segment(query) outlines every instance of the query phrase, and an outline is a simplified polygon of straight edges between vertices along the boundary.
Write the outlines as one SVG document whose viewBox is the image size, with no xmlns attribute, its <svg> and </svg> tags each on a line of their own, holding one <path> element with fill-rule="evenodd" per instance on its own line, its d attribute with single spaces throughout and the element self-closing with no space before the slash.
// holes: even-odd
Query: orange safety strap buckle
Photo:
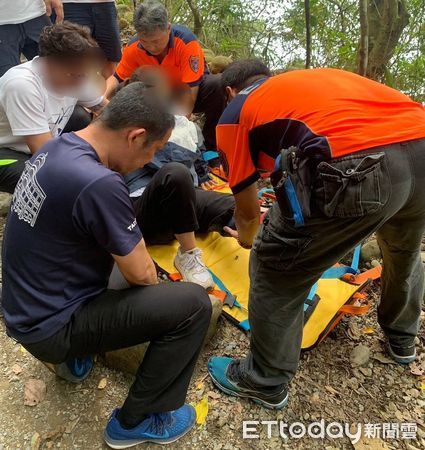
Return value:
<svg viewBox="0 0 425 450">
<path fill-rule="evenodd" d="M 369 280 L 376 280 L 380 278 L 382 273 L 382 266 L 378 266 L 376 267 L 361 273 L 354 275 L 349 273 L 342 276 L 342 279 L 350 284 L 361 285 L 368 281 Z"/>
<path fill-rule="evenodd" d="M 182 279 L 182 278 L 181 274 L 177 272 L 178 273 L 170 273 L 168 276 L 170 280 L 174 282 L 181 281 Z"/>
</svg>

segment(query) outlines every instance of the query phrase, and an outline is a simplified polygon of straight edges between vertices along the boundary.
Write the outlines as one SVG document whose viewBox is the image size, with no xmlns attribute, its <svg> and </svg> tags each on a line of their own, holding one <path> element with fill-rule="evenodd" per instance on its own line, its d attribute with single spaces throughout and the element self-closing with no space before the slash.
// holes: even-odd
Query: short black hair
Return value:
<svg viewBox="0 0 425 450">
<path fill-rule="evenodd" d="M 169 112 L 169 107 L 168 103 L 151 89 L 147 89 L 143 83 L 139 82 L 134 82 L 121 89 L 111 100 L 105 108 L 98 119 L 105 127 L 113 130 L 117 130 L 129 127 L 137 127 L 146 129 L 148 142 L 151 142 L 163 139 L 167 132 L 174 127 L 175 123 L 174 115 Z"/>
<path fill-rule="evenodd" d="M 228 86 L 237 90 L 238 92 L 247 87 L 258 79 L 273 76 L 270 70 L 260 59 L 245 59 L 232 62 L 222 73 L 222 84 L 224 88 Z"/>
</svg>

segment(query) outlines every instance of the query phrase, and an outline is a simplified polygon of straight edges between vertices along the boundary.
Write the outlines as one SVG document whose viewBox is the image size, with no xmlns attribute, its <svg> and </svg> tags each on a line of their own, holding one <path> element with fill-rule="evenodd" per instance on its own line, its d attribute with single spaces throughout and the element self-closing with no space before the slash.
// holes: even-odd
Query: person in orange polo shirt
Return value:
<svg viewBox="0 0 425 450">
<path fill-rule="evenodd" d="M 108 97 L 114 92 L 119 82 L 129 78 L 136 69 L 143 66 L 155 66 L 163 70 L 170 79 L 176 89 L 183 91 L 181 108 L 185 116 L 194 113 L 205 113 L 205 120 L 203 130 L 206 148 L 213 151 L 216 147 L 215 128 L 225 106 L 225 96 L 222 89 L 220 74 L 214 75 L 209 73 L 201 46 L 195 35 L 187 27 L 170 24 L 166 8 L 161 3 L 154 1 L 146 1 L 136 9 L 134 17 L 134 24 L 137 34 L 124 49 L 122 57 L 114 75 L 108 79 L 108 85 L 106 93 Z"/>
<path fill-rule="evenodd" d="M 396 90 L 349 72 L 335 69 L 319 69 L 295 71 L 271 77 L 269 69 L 256 59 L 233 62 L 224 72 L 222 80 L 231 101 L 221 117 L 217 129 L 217 143 L 236 201 L 236 231 L 227 229 L 245 248 L 251 248 L 250 275 L 251 280 L 250 301 L 251 348 L 247 357 L 240 359 L 216 357 L 210 359 L 208 370 L 215 384 L 225 393 L 253 399 L 267 408 L 283 408 L 288 400 L 288 385 L 298 367 L 304 320 L 303 305 L 312 287 L 324 271 L 341 259 L 361 241 L 376 231 L 384 262 L 381 299 L 378 308 L 378 321 L 386 336 L 388 354 L 400 364 L 408 364 L 416 358 L 415 341 L 419 328 L 424 285 L 424 273 L 420 250 L 425 224 L 425 108 Z M 277 199 L 258 232 L 260 214 L 257 193 L 257 182 L 261 171 L 270 171 Z"/>
</svg>

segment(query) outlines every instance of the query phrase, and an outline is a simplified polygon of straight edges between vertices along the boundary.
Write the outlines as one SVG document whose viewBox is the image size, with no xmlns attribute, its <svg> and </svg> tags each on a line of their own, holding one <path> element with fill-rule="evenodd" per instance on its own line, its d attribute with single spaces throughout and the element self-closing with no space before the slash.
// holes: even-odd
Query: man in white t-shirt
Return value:
<svg viewBox="0 0 425 450">
<path fill-rule="evenodd" d="M 33 59 L 38 53 L 38 43 L 41 30 L 46 26 L 51 24 L 49 17 L 54 11 L 57 23 L 63 21 L 63 10 L 61 0 L 0 0 L 0 77 L 10 68 L 19 64 L 21 53 L 29 60 Z"/>
<path fill-rule="evenodd" d="M 0 79 L 0 160 L 9 159 L 16 161 L 12 164 L 0 167 L 0 191 L 12 192 L 29 157 L 49 140 L 63 132 L 74 131 L 84 128 L 91 122 L 91 114 L 85 110 L 83 106 L 95 112 L 105 104 L 101 94 L 104 90 L 104 83 L 95 84 L 94 80 L 103 63 L 101 51 L 87 29 L 75 24 L 65 22 L 45 27 L 40 37 L 40 56 L 28 62 L 12 68 Z M 100 75 L 99 80 L 104 81 Z"/>
</svg>

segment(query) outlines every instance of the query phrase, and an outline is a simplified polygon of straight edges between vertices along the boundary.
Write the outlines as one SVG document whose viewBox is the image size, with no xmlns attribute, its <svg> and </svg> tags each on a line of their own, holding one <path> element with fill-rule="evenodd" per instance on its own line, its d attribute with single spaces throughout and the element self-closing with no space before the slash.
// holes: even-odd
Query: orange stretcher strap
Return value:
<svg viewBox="0 0 425 450">
<path fill-rule="evenodd" d="M 352 284 L 361 285 L 367 281 L 370 280 L 375 280 L 380 278 L 382 273 L 382 266 L 378 266 L 376 267 L 361 273 L 355 275 L 349 273 L 342 276 L 342 279 Z"/>
<path fill-rule="evenodd" d="M 357 306 L 358 305 L 351 305 L 347 304 L 342 306 L 339 310 L 339 312 L 346 314 L 359 315 L 363 315 L 367 313 L 370 309 L 371 306 L 369 302 L 365 303 Z"/>
</svg>

